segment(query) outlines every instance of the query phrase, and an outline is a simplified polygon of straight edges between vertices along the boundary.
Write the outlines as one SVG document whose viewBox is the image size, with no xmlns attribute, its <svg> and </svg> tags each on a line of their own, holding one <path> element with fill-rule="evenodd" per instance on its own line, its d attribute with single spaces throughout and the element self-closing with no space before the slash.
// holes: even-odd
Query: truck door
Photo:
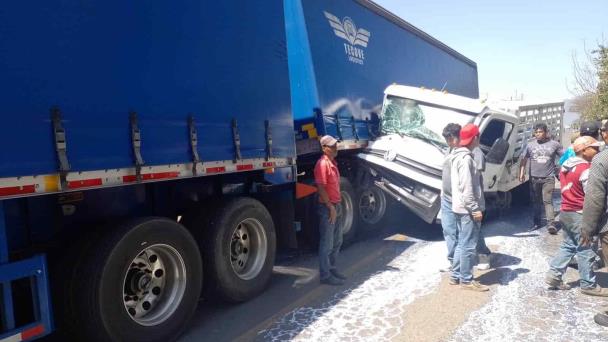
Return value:
<svg viewBox="0 0 608 342">
<path fill-rule="evenodd" d="M 490 114 L 481 124 L 480 147 L 486 157 L 485 170 L 483 174 L 484 182 L 484 192 L 494 192 L 498 191 L 498 186 L 502 176 L 507 154 L 513 147 L 508 145 L 508 150 L 502 158 L 488 158 L 488 154 L 497 143 L 497 140 L 501 138 L 504 139 L 504 143 L 508 142 L 514 128 L 514 124 L 499 116 Z"/>
</svg>

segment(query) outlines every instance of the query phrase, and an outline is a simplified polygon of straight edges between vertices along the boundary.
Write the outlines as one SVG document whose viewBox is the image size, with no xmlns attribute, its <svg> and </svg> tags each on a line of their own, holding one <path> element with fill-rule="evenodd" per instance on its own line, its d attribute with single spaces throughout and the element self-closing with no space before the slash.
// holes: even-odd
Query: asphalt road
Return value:
<svg viewBox="0 0 608 342">
<path fill-rule="evenodd" d="M 318 284 L 316 252 L 312 251 L 298 256 L 283 257 L 274 270 L 274 276 L 267 291 L 249 302 L 237 305 L 202 302 L 189 328 L 179 341 L 286 341 L 437 341 L 608 341 L 608 330 L 594 324 L 591 317 L 608 300 L 582 295 L 577 291 L 577 270 L 569 269 L 566 278 L 574 288 L 569 291 L 552 291 L 547 289 L 542 281 L 550 260 L 561 240 L 561 235 L 551 236 L 544 230 L 526 232 L 532 217 L 527 207 L 517 207 L 488 222 L 484 227 L 487 243 L 494 252 L 491 270 L 476 273 L 482 282 L 491 286 L 491 291 L 484 294 L 472 293 L 446 284 L 446 275 L 438 272 L 445 264 L 445 247 L 439 227 L 425 224 L 403 211 L 397 214 L 383 231 L 359 241 L 343 251 L 338 264 L 349 278 L 345 286 L 335 287 Z M 597 277 L 601 285 L 608 286 L 607 274 L 601 271 Z"/>
<path fill-rule="evenodd" d="M 202 301 L 189 329 L 179 341 L 199 341 L 203 339 L 213 341 L 231 341 L 238 340 L 249 341 L 284 340 L 295 336 L 309 324 L 317 320 L 317 316 L 329 310 L 366 283 L 375 275 L 393 270 L 391 263 L 419 241 L 440 241 L 442 237 L 439 225 L 427 225 L 404 209 L 392 218 L 383 231 L 368 234 L 343 250 L 339 258 L 338 264 L 343 273 L 349 277 L 345 285 L 336 287 L 318 284 L 318 262 L 316 251 L 306 251 L 298 255 L 280 256 L 269 288 L 263 294 L 248 302 L 235 305 Z M 412 222 L 411 229 L 402 229 L 400 222 Z M 293 324 L 284 321 L 287 314 L 293 316 L 286 320 L 294 320 Z"/>
</svg>

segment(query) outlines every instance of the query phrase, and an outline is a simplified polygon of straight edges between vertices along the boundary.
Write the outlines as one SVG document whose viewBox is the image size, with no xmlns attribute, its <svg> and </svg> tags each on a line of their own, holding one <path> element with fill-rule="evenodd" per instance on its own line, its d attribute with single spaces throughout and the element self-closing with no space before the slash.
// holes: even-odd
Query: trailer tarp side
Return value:
<svg viewBox="0 0 608 342">
<path fill-rule="evenodd" d="M 345 140 L 369 139 L 367 120 L 375 120 L 373 113 L 378 113 L 382 100 L 382 92 L 388 84 L 397 83 L 446 90 L 451 93 L 478 98 L 477 68 L 475 63 L 410 25 L 404 21 L 396 22 L 389 12 L 372 3 L 341 0 L 329 2 L 317 0 L 302 2 L 317 86 L 319 103 L 325 118 L 325 132 Z M 296 116 L 296 128 L 303 126 L 309 122 L 304 117 Z M 305 129 L 300 132 L 302 138 L 306 138 Z M 302 113 L 312 116 L 312 109 Z M 337 129 L 336 120 L 341 124 Z"/>
<path fill-rule="evenodd" d="M 198 150 L 203 161 L 233 160 L 235 152 L 231 122 L 237 120 L 242 158 L 264 158 L 266 149 L 265 120 L 271 121 L 274 156 L 287 158 L 295 156 L 286 49 L 285 24 L 282 16 L 267 13 L 283 13 L 283 2 L 246 3 L 198 1 L 147 3 L 126 3 L 118 1 L 75 3 L 26 3 L 14 1 L 0 9 L 0 61 L 3 131 L 0 142 L 4 147 L 0 167 L 0 177 L 51 174 L 57 171 L 56 155 L 50 117 L 50 107 L 58 106 L 66 133 L 67 155 L 72 171 L 89 171 L 130 167 L 133 163 L 129 116 L 131 111 L 136 113 L 141 134 L 141 153 L 146 165 L 168 165 L 191 162 L 187 117 L 193 114 L 198 132 Z"/>
</svg>

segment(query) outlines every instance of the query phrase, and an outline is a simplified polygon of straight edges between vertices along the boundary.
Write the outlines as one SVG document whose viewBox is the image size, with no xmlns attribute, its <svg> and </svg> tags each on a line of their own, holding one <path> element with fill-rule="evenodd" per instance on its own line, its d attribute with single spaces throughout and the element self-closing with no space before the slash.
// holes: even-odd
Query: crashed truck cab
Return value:
<svg viewBox="0 0 608 342">
<path fill-rule="evenodd" d="M 380 117 L 382 135 L 372 142 L 368 146 L 358 157 L 366 166 L 376 185 L 391 197 L 407 207 L 426 222 L 433 223 L 439 216 L 442 169 L 443 161 L 449 149 L 442 135 L 443 128 L 449 123 L 465 124 L 474 123 L 480 126 L 481 138 L 481 148 L 486 156 L 486 171 L 484 175 L 484 190 L 495 188 L 504 168 L 505 158 L 509 148 L 509 138 L 517 122 L 517 117 L 508 113 L 491 109 L 480 100 L 449 94 L 443 92 L 399 85 L 391 85 L 386 89 Z"/>
</svg>

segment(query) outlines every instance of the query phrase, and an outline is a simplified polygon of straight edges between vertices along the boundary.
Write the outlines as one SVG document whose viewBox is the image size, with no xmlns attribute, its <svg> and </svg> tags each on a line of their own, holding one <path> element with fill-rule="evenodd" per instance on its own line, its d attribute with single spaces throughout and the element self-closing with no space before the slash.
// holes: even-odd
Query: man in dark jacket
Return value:
<svg viewBox="0 0 608 342">
<path fill-rule="evenodd" d="M 604 148 L 593 160 L 591 166 L 588 183 L 588 191 L 585 197 L 583 211 L 581 242 L 582 245 L 590 245 L 592 237 L 599 236 L 602 244 L 602 252 L 605 262 L 608 252 L 608 148 Z M 608 327 L 608 308 L 604 308 L 602 312 L 594 316 L 595 323 Z M 608 145 L 608 122 L 604 122 L 601 129 L 602 138 Z"/>
</svg>

